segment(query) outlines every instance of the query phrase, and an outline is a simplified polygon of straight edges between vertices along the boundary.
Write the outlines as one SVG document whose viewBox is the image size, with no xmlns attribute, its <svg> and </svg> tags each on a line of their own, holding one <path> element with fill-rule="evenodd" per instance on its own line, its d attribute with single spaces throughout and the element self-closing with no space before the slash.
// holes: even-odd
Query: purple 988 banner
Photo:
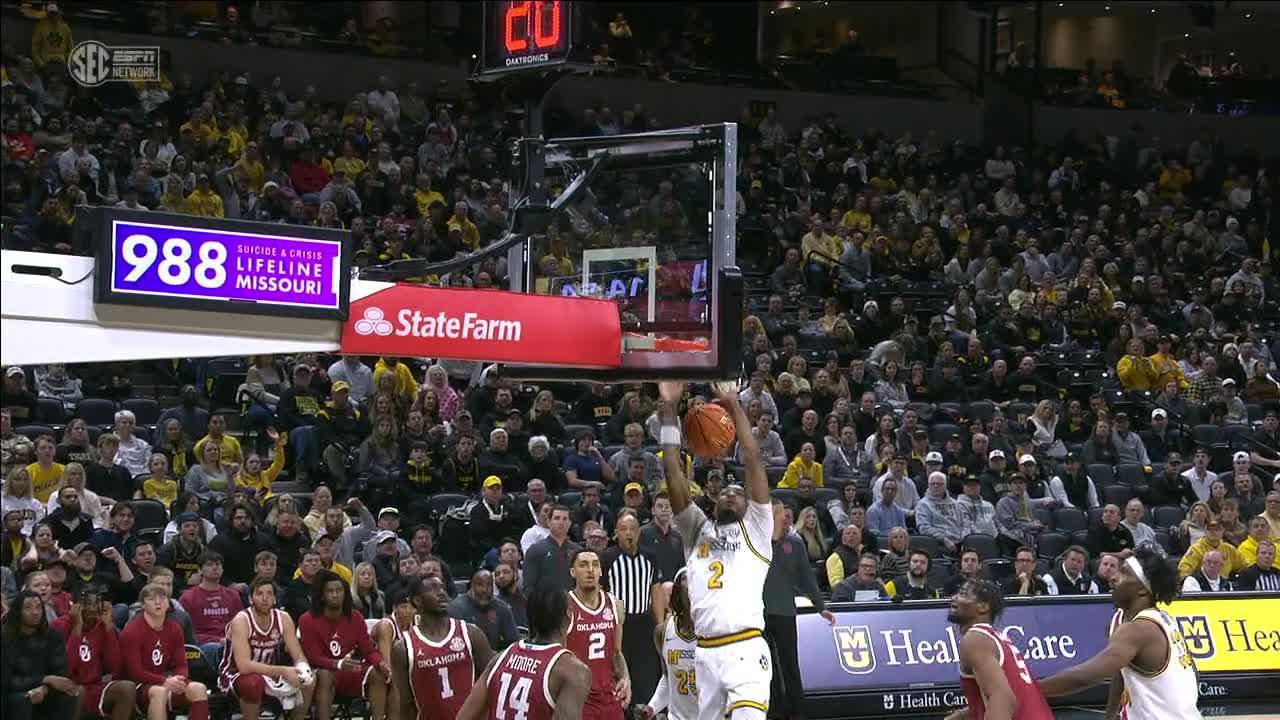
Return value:
<svg viewBox="0 0 1280 720">
<path fill-rule="evenodd" d="M 115 220 L 111 222 L 110 245 L 112 257 L 111 292 L 154 297 L 251 303 L 335 311 L 342 307 L 341 242 L 328 240 Z"/>
</svg>

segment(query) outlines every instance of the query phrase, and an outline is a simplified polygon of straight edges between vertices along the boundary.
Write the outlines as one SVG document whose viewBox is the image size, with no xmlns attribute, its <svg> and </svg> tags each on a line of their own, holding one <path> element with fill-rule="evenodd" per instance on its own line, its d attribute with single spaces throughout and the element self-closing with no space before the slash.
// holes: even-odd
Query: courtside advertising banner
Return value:
<svg viewBox="0 0 1280 720">
<path fill-rule="evenodd" d="M 425 287 L 401 283 L 352 302 L 349 319 L 342 325 L 341 352 L 345 354 L 450 358 L 491 362 L 607 369 L 618 368 L 621 360 L 621 328 L 617 306 L 612 302 L 594 299 L 509 293 L 500 291 Z"/>
<path fill-rule="evenodd" d="M 801 675 L 807 696 L 877 695 L 881 713 L 939 712 L 965 704 L 958 687 L 958 628 L 947 621 L 948 607 L 931 602 L 927 607 L 879 604 L 835 611 L 836 621 L 833 626 L 814 613 L 797 617 Z M 1220 673 L 1280 673 L 1280 597 L 1242 599 L 1185 599 L 1166 608 L 1178 623 L 1201 674 L 1201 695 L 1221 697 L 1235 695 Z M 997 624 L 1021 652 L 1034 676 L 1041 679 L 1079 664 L 1101 651 L 1106 646 L 1106 629 L 1115 609 L 1108 599 L 1095 602 L 1040 602 L 1009 605 Z"/>
</svg>

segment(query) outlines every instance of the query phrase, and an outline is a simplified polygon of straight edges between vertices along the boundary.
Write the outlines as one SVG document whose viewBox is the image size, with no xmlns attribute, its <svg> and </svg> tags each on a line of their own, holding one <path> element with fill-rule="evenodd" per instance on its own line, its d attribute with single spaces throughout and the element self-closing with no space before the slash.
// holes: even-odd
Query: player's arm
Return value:
<svg viewBox="0 0 1280 720">
<path fill-rule="evenodd" d="M 646 705 L 642 706 L 642 710 L 647 707 L 647 713 L 641 716 L 651 718 L 669 706 L 669 691 L 668 672 L 666 668 L 665 647 L 665 624 L 660 624 L 654 631 L 654 641 L 660 660 L 659 679 L 652 696 Z"/>
<path fill-rule="evenodd" d="M 373 634 L 373 641 L 378 650 L 379 654 L 384 658 L 391 658 L 398 639 L 392 630 L 393 624 L 384 620 L 378 622 L 375 626 Z"/>
<path fill-rule="evenodd" d="M 733 383 L 722 382 L 714 384 L 713 388 L 721 405 L 730 412 L 735 424 L 739 450 L 738 454 L 744 466 L 745 476 L 745 488 L 749 499 L 757 503 L 767 504 L 771 502 L 767 476 L 758 441 L 752 430 L 752 425 L 740 403 L 737 390 Z"/>
<path fill-rule="evenodd" d="M 654 618 L 655 625 L 660 629 L 664 627 L 668 609 L 671 589 L 668 583 L 656 582 L 650 587 L 651 605 L 651 612 Z"/>
<path fill-rule="evenodd" d="M 620 599 L 610 595 L 614 608 L 614 614 L 617 619 L 615 651 L 612 658 L 613 675 L 615 680 L 614 693 L 618 701 L 624 708 L 631 705 L 631 684 L 627 662 L 623 650 L 623 620 L 625 616 L 625 607 Z"/>
<path fill-rule="evenodd" d="M 588 695 L 592 680 L 591 670 L 582 661 L 567 652 L 561 655 L 552 669 L 551 684 L 556 702 L 553 720 L 579 720 L 582 715 L 582 710 Z"/>
<path fill-rule="evenodd" d="M 392 666 L 392 684 L 398 695 L 399 717 L 404 719 L 416 717 L 410 683 L 408 648 L 403 638 L 395 640 L 391 650 Z"/>
<path fill-rule="evenodd" d="M 1105 720 L 1117 720 L 1121 708 L 1121 701 L 1123 697 L 1124 689 L 1124 682 L 1122 674 L 1117 672 L 1112 676 L 1109 689 L 1107 702 L 1104 716 Z"/>
<path fill-rule="evenodd" d="M 474 684 L 459 713 L 459 720 L 483 720 L 487 713 L 488 707 L 488 692 L 487 681 L 500 656 L 495 656 L 485 667 L 478 680 Z M 410 715 L 406 717 L 414 717 Z"/>
<path fill-rule="evenodd" d="M 996 653 L 993 639 L 981 633 L 967 633 L 962 639 L 959 652 L 961 665 L 969 667 L 974 675 L 986 704 L 986 717 L 990 720 L 1012 720 L 1016 707 L 1016 699 L 1005 675 Z"/>
<path fill-rule="evenodd" d="M 1122 668 L 1131 663 L 1144 645 L 1160 642 L 1160 630 L 1151 622 L 1131 622 L 1120 626 L 1112 635 L 1105 649 L 1085 662 L 1041 681 L 1040 686 L 1045 697 L 1057 697 L 1067 695 L 1098 684 L 1118 674 Z"/>
<path fill-rule="evenodd" d="M 293 669 L 297 671 L 305 667 L 310 672 L 311 666 L 299 640 L 297 631 L 292 618 L 284 611 L 279 613 L 282 639 L 287 655 L 294 663 Z"/>
<path fill-rule="evenodd" d="M 680 441 L 680 425 L 678 413 L 678 407 L 685 393 L 685 384 L 681 382 L 665 381 L 659 383 L 659 390 L 662 401 L 659 411 L 659 417 L 661 425 L 660 440 L 668 493 L 674 515 L 679 515 L 690 503 L 690 492 L 689 481 L 681 464 Z"/>
<path fill-rule="evenodd" d="M 470 638 L 472 653 L 474 664 L 477 670 L 481 670 L 486 666 L 495 655 L 495 653 L 483 631 L 474 624 L 467 623 L 466 628 Z"/>
</svg>

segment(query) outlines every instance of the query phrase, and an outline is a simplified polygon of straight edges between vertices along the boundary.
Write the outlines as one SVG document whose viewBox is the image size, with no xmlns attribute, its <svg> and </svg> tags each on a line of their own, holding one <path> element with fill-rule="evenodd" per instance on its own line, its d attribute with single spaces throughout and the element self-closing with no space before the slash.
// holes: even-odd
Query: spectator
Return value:
<svg viewBox="0 0 1280 720">
<path fill-rule="evenodd" d="M 1205 524 L 1205 535 L 1190 546 L 1179 562 L 1178 569 L 1180 577 L 1187 577 L 1199 570 L 1206 554 L 1215 550 L 1222 558 L 1224 563 L 1222 572 L 1229 576 L 1245 566 L 1243 561 L 1235 547 L 1223 539 L 1223 527 L 1219 521 L 1211 517 Z"/>
<path fill-rule="evenodd" d="M 1270 527 L 1265 518 L 1260 515 L 1251 519 L 1248 524 L 1248 536 L 1237 547 L 1242 564 L 1246 566 L 1254 564 L 1256 560 L 1258 548 L 1262 542 L 1273 539 L 1270 535 Z"/>
<path fill-rule="evenodd" d="M 0 464 L 0 475 L 7 478 L 12 469 L 28 465 L 34 458 L 34 446 L 30 438 L 14 432 L 10 409 L 6 408 L 0 411 L 0 450 L 3 454 Z M 73 420 L 68 426 L 66 432 L 70 434 L 72 426 L 77 421 Z M 80 421 L 82 427 L 84 421 Z"/>
<path fill-rule="evenodd" d="M 947 554 L 955 554 L 966 534 L 960 507 L 947 493 L 946 476 L 940 472 L 932 472 L 928 478 L 928 489 L 925 496 L 916 506 L 916 520 L 920 533 L 938 539 Z"/>
<path fill-rule="evenodd" d="M 947 580 L 939 594 L 943 597 L 949 597 L 954 595 L 964 583 L 974 581 L 986 581 L 986 574 L 983 567 L 981 555 L 973 548 L 963 548 L 960 553 L 960 562 L 957 572 Z"/>
<path fill-rule="evenodd" d="M 34 445 L 35 451 L 35 462 L 27 465 L 25 469 L 31 482 L 34 497 L 41 502 L 47 502 L 63 484 L 65 473 L 65 465 L 55 462 L 56 450 L 53 437 L 45 433 L 36 438 Z"/>
<path fill-rule="evenodd" d="M 1100 590 L 1096 582 L 1083 573 L 1088 563 L 1088 553 L 1083 547 L 1073 545 L 1064 552 L 1060 562 L 1050 572 L 1043 575 L 1042 579 L 1048 589 L 1048 595 L 1065 595 L 1098 594 Z"/>
<path fill-rule="evenodd" d="M 1204 554 L 1199 568 L 1184 578 L 1181 590 L 1185 593 L 1210 592 L 1226 592 L 1234 589 L 1233 584 L 1223 574 L 1225 564 L 1223 553 L 1217 550 L 1210 550 Z"/>
<path fill-rule="evenodd" d="M 198 392 L 193 385 L 186 385 L 181 388 L 179 395 L 179 405 L 164 410 L 159 421 L 162 426 L 167 424 L 169 420 L 176 420 L 180 423 L 179 427 L 183 429 L 191 429 L 209 426 L 210 420 L 210 413 L 198 405 Z"/>
<path fill-rule="evenodd" d="M 220 533 L 210 542 L 210 551 L 222 557 L 224 566 L 222 577 L 231 585 L 247 585 L 254 578 L 256 559 L 260 553 L 272 547 L 270 539 L 256 528 L 256 522 L 253 510 L 242 502 L 236 502 L 229 512 L 229 527 L 226 532 Z"/>
<path fill-rule="evenodd" d="M 813 443 L 806 442 L 801 447 L 800 452 L 787 467 L 785 475 L 778 484 L 778 488 L 795 488 L 802 478 L 810 480 L 815 487 L 823 487 L 823 467 L 815 461 L 815 449 Z"/>
<path fill-rule="evenodd" d="M 208 419 L 206 436 L 197 441 L 192 449 L 196 458 L 203 458 L 202 449 L 204 445 L 210 443 L 218 445 L 221 450 L 220 461 L 234 466 L 243 463 L 243 452 L 238 439 L 226 432 L 227 424 L 225 416 L 221 415 L 211 415 Z M 282 407 L 284 402 L 282 397 Z M 297 377 L 295 373 L 295 382 Z"/>
<path fill-rule="evenodd" d="M 1087 475 L 1078 455 L 1071 453 L 1064 458 L 1063 471 L 1050 480 L 1050 496 L 1063 507 L 1075 507 L 1086 511 L 1099 506 L 1098 494 L 1092 479 Z"/>
<path fill-rule="evenodd" d="M 4 641 L 3 668 L 0 679 L 4 713 L 7 718 L 70 717 L 76 713 L 78 687 L 67 675 L 67 661 L 63 637 L 49 627 L 43 600 L 34 592 L 25 589 L 18 596 L 14 606 L 6 616 L 1 635 Z"/>
<path fill-rule="evenodd" d="M 1122 522 L 1122 513 L 1119 507 L 1113 504 L 1107 504 L 1102 511 L 1100 523 L 1090 529 L 1088 533 L 1087 546 L 1090 552 L 1099 557 L 1104 554 L 1112 554 L 1123 560 L 1130 556 L 1136 546 L 1131 532 Z"/>
<path fill-rule="evenodd" d="M 526 592 L 530 593 L 542 590 L 568 590 L 573 584 L 569 573 L 570 559 L 579 546 L 568 539 L 571 522 L 569 509 L 561 505 L 552 505 L 548 525 L 549 534 L 547 538 L 533 544 L 525 554 L 524 577 L 524 585 Z"/>
<path fill-rule="evenodd" d="M 900 598 L 910 600 L 937 598 L 940 594 L 938 589 L 932 586 L 928 579 L 931 563 L 931 559 L 928 553 L 922 550 L 912 550 L 909 554 L 909 561 L 907 573 L 889 581 L 885 586 L 885 592 L 892 599 Z"/>
<path fill-rule="evenodd" d="M 996 507 L 982 497 L 981 491 L 982 487 L 981 481 L 975 476 L 967 475 L 963 482 L 963 494 L 956 499 L 957 509 L 960 513 L 964 537 L 976 533 L 995 538 L 999 534 L 996 522 Z"/>
<path fill-rule="evenodd" d="M 331 364 L 328 370 L 328 376 L 333 383 L 346 382 L 348 387 L 348 397 L 350 401 L 358 405 L 363 403 L 373 392 L 373 371 L 361 361 L 360 356 L 344 355 L 338 360 Z M 301 415 L 315 415 L 314 410 L 309 413 L 305 411 L 297 413 Z"/>
<path fill-rule="evenodd" d="M 503 539 L 515 536 L 514 517 L 514 508 L 510 500 L 505 494 L 502 479 L 491 474 L 483 481 L 481 501 L 471 511 L 469 528 L 471 552 L 477 556 L 482 556 L 491 549 L 499 546 Z"/>
<path fill-rule="evenodd" d="M 857 573 L 833 584 L 830 602 L 843 602 L 888 599 L 888 592 L 877 576 L 877 561 L 874 555 L 867 554 L 860 557 L 857 562 Z"/>
<path fill-rule="evenodd" d="M 487 569 L 479 569 L 473 573 L 467 593 L 460 595 L 449 603 L 449 616 L 475 625 L 483 631 L 491 646 L 496 650 L 504 649 L 519 638 L 514 617 L 510 607 L 502 600 L 493 596 L 493 576 Z"/>
<path fill-rule="evenodd" d="M 188 588 L 180 598 L 181 605 L 190 614 L 200 650 L 210 667 L 218 667 L 222 656 L 227 624 L 243 607 L 239 591 L 222 585 L 223 569 L 223 556 L 209 549 L 199 560 L 199 583 Z"/>
<path fill-rule="evenodd" d="M 1019 474 L 1010 477 L 1008 493 L 996 505 L 996 524 L 999 530 L 1001 541 L 1015 548 L 1024 545 L 1034 545 L 1039 533 L 1043 530 L 1043 524 L 1032 514 L 1032 504 L 1026 493 L 1027 483 L 1025 475 Z"/>
<path fill-rule="evenodd" d="M 1006 595 L 1041 596 L 1050 594 L 1047 584 L 1042 578 L 1036 576 L 1036 552 L 1029 547 L 1023 546 L 1015 551 L 1014 568 L 1014 574 L 1003 583 L 1003 590 Z"/>
<path fill-rule="evenodd" d="M 839 583 L 854 572 L 860 572 L 860 558 L 867 557 L 869 552 L 874 552 L 874 547 L 864 540 L 864 532 L 862 527 L 851 523 L 841 531 L 839 543 L 827 558 L 825 564 L 826 573 L 829 586 L 834 590 Z M 876 568 L 871 572 L 874 577 L 879 562 L 874 555 L 870 555 Z"/>
<path fill-rule="evenodd" d="M 1154 530 L 1143 521 L 1147 509 L 1139 498 L 1133 498 L 1125 505 L 1124 514 L 1124 519 L 1121 524 L 1131 533 L 1135 549 L 1145 544 L 1155 544 L 1157 540 Z"/>
<path fill-rule="evenodd" d="M 898 490 L 900 484 L 898 480 L 892 477 L 886 477 L 877 482 L 880 500 L 867 509 L 868 529 L 878 535 L 887 536 L 894 527 L 906 525 L 906 512 L 896 501 Z M 903 483 L 910 483 L 908 479 Z"/>
</svg>

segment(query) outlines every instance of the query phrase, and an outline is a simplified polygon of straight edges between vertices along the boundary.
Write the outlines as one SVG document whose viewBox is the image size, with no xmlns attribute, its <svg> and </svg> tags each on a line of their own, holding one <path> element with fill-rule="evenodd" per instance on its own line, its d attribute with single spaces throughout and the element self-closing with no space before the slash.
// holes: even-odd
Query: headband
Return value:
<svg viewBox="0 0 1280 720">
<path fill-rule="evenodd" d="M 1151 587 L 1140 562 L 1135 557 L 1131 556 L 1124 560 L 1126 564 L 1145 587 L 1150 591 Z"/>
</svg>

